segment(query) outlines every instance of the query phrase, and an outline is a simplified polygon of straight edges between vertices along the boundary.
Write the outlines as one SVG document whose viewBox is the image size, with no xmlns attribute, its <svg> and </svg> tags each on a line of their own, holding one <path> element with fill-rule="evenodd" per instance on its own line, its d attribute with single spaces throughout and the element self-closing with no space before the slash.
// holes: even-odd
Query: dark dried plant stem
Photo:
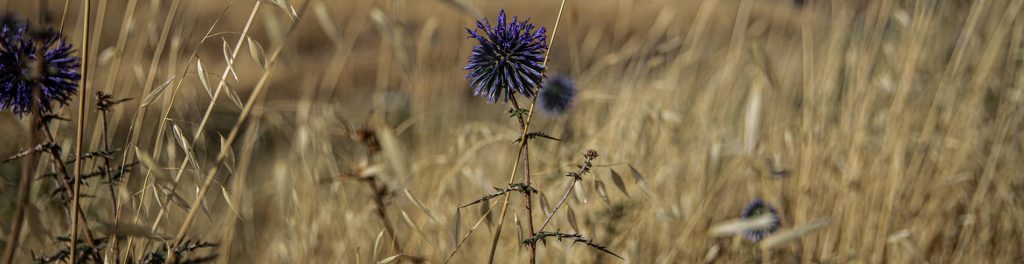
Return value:
<svg viewBox="0 0 1024 264">
<path fill-rule="evenodd" d="M 509 181 L 510 186 L 514 182 L 518 166 L 526 150 L 528 140 L 527 137 L 536 105 L 537 95 L 531 99 L 531 105 L 525 121 L 522 126 L 521 139 L 517 153 L 516 159 L 514 163 Z M 501 213 L 491 246 L 489 253 L 488 263 L 493 263 L 497 245 L 508 209 L 509 194 L 506 192 L 503 202 Z M 550 53 L 550 49 L 557 31 L 558 26 L 566 1 L 562 0 L 560 6 L 552 32 L 551 38 L 548 44 L 548 48 L 542 65 L 546 66 Z M 535 257 L 535 251 L 531 249 L 531 264 Z"/>
<path fill-rule="evenodd" d="M 111 164 L 111 157 L 105 154 L 102 158 L 106 168 L 104 173 L 107 177 L 110 194 L 111 203 L 112 219 L 110 219 L 111 225 L 117 225 L 120 214 L 115 184 L 112 173 L 108 171 L 112 169 Z M 101 109 L 100 116 L 102 123 L 102 142 L 104 149 L 107 153 L 111 153 L 109 134 L 109 121 L 108 115 L 109 109 Z M 115 235 L 111 235 L 109 244 L 110 248 L 110 255 L 115 257 L 113 263 L 119 263 L 118 259 L 118 237 Z M 77 157 L 77 159 L 82 159 L 82 157 Z M 123 173 L 123 167 L 121 169 Z"/>
<path fill-rule="evenodd" d="M 375 175 L 369 175 L 371 176 L 359 177 L 360 180 L 366 183 L 370 187 L 374 194 L 374 201 L 377 207 L 376 212 L 378 216 L 381 220 L 388 234 L 392 241 L 392 245 L 396 253 L 402 254 L 404 252 L 401 246 L 394 227 L 389 220 L 387 209 L 385 202 L 385 198 L 387 194 L 387 189 L 385 185 L 380 183 L 378 179 Z"/>
<path fill-rule="evenodd" d="M 22 165 L 16 207 L 4 250 L 4 257 L 2 263 L 8 264 L 13 263 L 14 256 L 17 250 L 25 212 L 25 208 L 29 203 L 32 180 L 38 156 L 37 151 L 29 151 Z M 29 146 L 31 147 L 39 144 L 39 136 L 34 126 L 41 121 L 41 114 L 39 104 L 39 99 L 41 95 L 41 84 L 37 83 L 36 87 L 33 91 L 31 111 L 31 118 L 30 127 L 28 128 L 30 137 Z M 43 64 L 41 60 L 36 60 L 36 73 L 42 73 Z M 37 58 L 41 58 L 42 49 L 37 49 Z M 45 6 L 44 1 L 40 1 L 39 6 Z M 40 10 L 45 10 L 44 7 L 40 7 Z M 36 76 L 38 79 L 42 76 Z"/>
<path fill-rule="evenodd" d="M 374 175 L 361 176 L 357 175 L 348 175 L 352 178 L 355 178 L 367 183 L 374 195 L 374 201 L 377 207 L 376 212 L 383 224 L 392 242 L 393 249 L 399 254 L 404 253 L 399 241 L 396 231 L 389 219 L 385 199 L 387 195 L 387 186 L 379 181 L 378 177 Z M 371 164 L 377 153 L 376 149 L 371 142 L 367 141 L 366 144 L 368 152 L 367 153 L 367 164 Z"/>
<path fill-rule="evenodd" d="M 572 193 L 576 184 L 580 181 L 582 175 L 591 169 L 593 157 L 587 157 L 584 163 L 581 165 L 579 170 L 573 175 L 572 180 L 565 193 L 543 222 L 538 232 L 543 232 L 545 228 L 556 213 L 567 200 Z"/>
<path fill-rule="evenodd" d="M 64 161 L 58 148 L 51 148 L 47 149 L 51 157 L 51 161 L 60 179 L 58 183 L 62 185 L 66 193 L 72 190 L 71 183 L 69 180 L 71 177 L 68 173 L 67 162 Z M 56 144 L 55 138 L 48 125 L 44 123 L 45 124 L 40 124 L 40 129 L 50 144 Z M 88 226 L 88 221 L 84 217 L 84 213 L 80 206 L 76 207 L 68 207 L 65 202 L 64 205 L 68 211 L 68 215 L 72 215 L 72 212 L 77 212 L 78 215 L 82 217 L 82 221 L 86 227 Z M 89 246 L 95 248 L 94 239 L 90 230 L 84 227 L 84 235 Z M 81 158 L 75 159 L 80 160 Z"/>
</svg>

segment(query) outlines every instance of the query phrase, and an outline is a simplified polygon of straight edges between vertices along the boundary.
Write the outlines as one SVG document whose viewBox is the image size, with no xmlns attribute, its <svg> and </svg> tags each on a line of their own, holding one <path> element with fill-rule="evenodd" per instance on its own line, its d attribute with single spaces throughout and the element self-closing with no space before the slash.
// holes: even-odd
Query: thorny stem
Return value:
<svg viewBox="0 0 1024 264">
<path fill-rule="evenodd" d="M 60 179 L 59 184 L 62 184 L 65 192 L 72 191 L 71 182 L 68 180 L 73 178 L 68 173 L 67 163 L 63 159 L 59 150 L 59 149 L 51 147 L 47 149 L 51 156 L 51 162 L 55 168 Z M 81 216 L 81 221 L 85 224 L 84 233 L 87 243 L 91 248 L 97 249 L 91 232 L 88 228 L 88 221 L 85 217 L 80 205 L 76 207 L 67 207 L 66 203 L 63 204 L 69 212 L 67 213 L 72 216 L 77 215 Z M 47 123 L 40 124 L 40 128 L 48 141 L 53 144 L 56 144 L 55 138 Z M 83 158 L 76 158 L 76 162 L 81 159 Z"/>
<path fill-rule="evenodd" d="M 521 138 L 523 139 L 520 143 L 516 159 L 513 166 L 511 175 L 509 181 L 509 185 L 514 182 L 519 163 L 523 156 L 522 154 L 525 152 L 528 140 L 527 136 L 534 112 L 536 104 L 537 96 L 534 96 L 531 100 L 531 104 L 526 121 L 524 122 Z M 497 245 L 503 225 L 508 209 L 509 194 L 507 192 L 503 201 L 502 210 L 491 246 L 490 250 L 488 263 L 493 263 Z M 556 20 L 548 46 L 549 46 L 542 64 L 545 67 L 550 54 L 550 47 L 553 42 L 566 0 L 562 0 Z"/>
<path fill-rule="evenodd" d="M 118 221 L 120 211 L 118 205 L 118 200 L 116 195 L 115 184 L 112 174 L 107 170 L 111 169 L 111 158 L 106 155 L 102 156 L 106 169 L 104 169 L 104 173 L 107 177 L 112 205 L 111 209 L 113 216 L 111 220 L 112 225 L 116 226 Z M 100 109 L 102 124 L 102 141 L 104 149 L 107 153 L 110 153 L 110 143 L 108 137 L 108 127 L 109 129 L 108 113 L 109 109 Z M 116 258 L 120 255 L 118 253 L 117 235 L 110 235 L 110 252 L 115 258 L 114 263 L 119 263 Z M 97 93 L 98 96 L 103 96 L 103 93 Z M 103 100 L 103 98 L 96 98 L 99 100 Z M 82 159 L 82 157 L 78 157 L 77 159 Z"/>
<path fill-rule="evenodd" d="M 360 180 L 366 182 L 373 192 L 374 196 L 374 201 L 377 207 L 376 212 L 383 224 L 388 234 L 392 241 L 392 245 L 395 251 L 400 254 L 403 254 L 404 252 L 401 246 L 395 230 L 389 219 L 385 202 L 385 198 L 387 194 L 387 187 L 379 182 L 377 177 L 374 175 L 361 176 L 353 174 L 354 175 L 346 175 L 351 178 L 355 178 Z M 375 139 L 367 138 L 363 143 L 367 146 L 367 164 L 371 163 L 379 148 L 380 147 L 373 144 L 377 144 Z M 371 137 L 376 136 L 371 132 L 364 136 Z"/>
<path fill-rule="evenodd" d="M 522 193 L 524 193 L 525 203 L 524 208 L 526 212 L 526 222 L 528 226 L 528 233 L 531 238 L 535 235 L 532 214 L 532 198 L 530 190 Z M 527 187 L 532 187 L 529 158 L 529 148 L 528 144 L 524 146 L 523 151 L 525 157 L 523 161 L 524 163 L 524 171 L 525 183 Z M 536 244 L 531 244 L 529 247 L 530 259 L 529 263 L 532 264 L 536 262 Z M 526 131 L 525 121 L 523 120 L 522 115 L 517 115 L 521 128 Z M 512 98 L 512 103 L 515 109 L 521 109 L 515 97 Z M 524 142 L 529 139 L 523 137 Z"/>
<path fill-rule="evenodd" d="M 523 124 L 521 139 L 517 157 L 513 165 L 513 169 L 509 181 L 510 186 L 514 182 L 519 164 L 523 159 L 523 155 L 528 141 L 527 136 L 534 112 L 536 96 L 532 100 L 530 110 L 524 125 Z M 502 230 L 503 224 L 507 214 L 510 195 L 506 193 L 503 200 L 502 209 L 490 250 L 488 263 L 494 263 L 494 258 L 497 245 Z"/>
<path fill-rule="evenodd" d="M 559 202 L 552 210 L 546 218 L 540 228 L 538 232 L 543 232 L 544 229 L 559 209 L 567 200 L 573 191 L 576 183 L 580 181 L 581 177 L 584 173 L 588 172 L 592 166 L 592 161 L 597 155 L 586 155 L 586 158 L 584 162 L 580 167 L 579 171 L 574 174 L 570 174 L 573 179 Z"/>
</svg>

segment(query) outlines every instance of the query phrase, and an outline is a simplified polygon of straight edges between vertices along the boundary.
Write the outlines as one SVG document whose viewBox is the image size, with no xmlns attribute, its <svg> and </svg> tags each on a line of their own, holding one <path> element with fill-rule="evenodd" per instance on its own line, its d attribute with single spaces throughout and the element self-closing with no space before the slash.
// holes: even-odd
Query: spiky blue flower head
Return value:
<svg viewBox="0 0 1024 264">
<path fill-rule="evenodd" d="M 80 58 L 74 55 L 71 45 L 63 41 L 60 36 L 54 33 L 34 34 L 29 32 L 29 26 L 27 22 L 20 23 L 3 23 L 0 27 L 0 110 L 9 110 L 20 115 L 31 111 L 34 91 L 38 83 L 41 90 L 41 94 L 39 102 L 40 109 L 44 114 L 52 111 L 54 102 L 65 105 L 78 90 L 78 81 L 81 77 L 79 72 Z M 37 58 L 37 40 L 45 40 L 45 49 L 43 58 L 44 70 L 41 74 L 41 81 L 32 75 L 33 63 Z"/>
<path fill-rule="evenodd" d="M 496 103 L 500 97 L 507 103 L 517 92 L 529 98 L 534 95 L 534 88 L 542 82 L 544 69 L 544 57 L 547 50 L 546 30 L 543 26 L 536 30 L 536 26 L 527 19 L 519 22 L 518 17 L 513 17 L 511 23 L 507 23 L 505 11 L 501 10 L 497 19 L 497 24 L 492 26 L 486 18 L 476 23 L 477 30 L 466 29 L 470 37 L 478 40 L 479 44 L 474 46 L 467 65 L 464 69 L 469 71 L 465 78 L 469 80 L 469 84 L 474 90 L 474 95 L 486 98 L 489 103 Z"/>
<path fill-rule="evenodd" d="M 774 207 L 760 199 L 757 199 L 753 201 L 743 210 L 741 215 L 743 219 L 752 219 L 766 214 L 770 215 L 772 220 L 771 224 L 767 227 L 759 229 L 749 229 L 745 230 L 745 236 L 750 240 L 754 242 L 758 242 L 768 235 L 777 231 L 780 226 L 780 222 L 778 214 Z"/>
<path fill-rule="evenodd" d="M 537 102 L 541 110 L 552 115 L 560 115 L 571 108 L 577 92 L 573 81 L 568 77 L 560 75 L 554 75 L 547 78 L 544 82 L 537 98 Z"/>
</svg>

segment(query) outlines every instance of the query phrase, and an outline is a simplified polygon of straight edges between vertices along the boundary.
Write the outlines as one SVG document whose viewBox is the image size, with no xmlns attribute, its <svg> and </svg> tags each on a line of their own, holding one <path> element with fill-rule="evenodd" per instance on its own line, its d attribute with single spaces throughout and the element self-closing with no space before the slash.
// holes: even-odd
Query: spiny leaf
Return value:
<svg viewBox="0 0 1024 264">
<path fill-rule="evenodd" d="M 498 193 L 487 195 L 467 204 L 461 206 L 458 208 L 463 208 L 474 205 L 474 204 L 481 203 L 494 198 L 502 195 L 506 193 L 516 191 L 524 194 L 528 192 L 533 193 L 538 193 L 537 190 L 523 183 L 514 183 L 509 186 L 509 188 L 504 189 L 498 188 L 494 188 Z"/>
<path fill-rule="evenodd" d="M 539 137 L 541 138 L 552 139 L 550 140 L 560 141 L 559 139 L 552 137 L 548 135 L 543 132 L 531 132 L 527 133 L 526 137 L 528 140 L 532 140 Z M 513 144 L 518 143 L 522 141 L 522 138 L 519 138 L 515 140 L 514 139 Z"/>
<path fill-rule="evenodd" d="M 507 112 L 509 115 L 509 117 L 520 117 L 530 112 L 529 111 L 528 109 L 520 108 L 510 108 Z"/>
<path fill-rule="evenodd" d="M 602 245 L 594 243 L 591 239 L 584 237 L 578 233 L 572 234 L 556 232 L 551 232 L 543 231 L 537 233 L 535 236 L 527 239 L 522 242 L 525 245 L 533 245 L 550 237 L 554 237 L 559 240 L 567 239 L 575 243 L 581 243 L 603 252 L 614 256 L 622 260 L 626 259 L 611 251 L 606 247 Z"/>
</svg>

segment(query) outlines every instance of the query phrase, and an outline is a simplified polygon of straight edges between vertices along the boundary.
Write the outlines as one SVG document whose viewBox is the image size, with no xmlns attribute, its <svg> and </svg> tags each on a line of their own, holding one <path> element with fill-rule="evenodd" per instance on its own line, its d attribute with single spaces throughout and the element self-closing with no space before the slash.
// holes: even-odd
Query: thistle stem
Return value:
<svg viewBox="0 0 1024 264">
<path fill-rule="evenodd" d="M 514 183 L 518 166 L 526 149 L 526 146 L 528 141 L 527 136 L 536 105 L 537 96 L 534 96 L 531 100 L 531 105 L 526 119 L 522 127 L 521 140 L 517 154 L 509 181 L 509 184 Z M 509 197 L 509 193 L 506 193 L 503 201 L 502 210 L 495 233 L 490 250 L 488 263 L 493 263 L 498 240 L 499 240 L 504 220 L 507 214 Z M 562 0 L 556 21 L 552 31 L 552 35 L 548 45 L 548 49 L 545 55 L 542 65 L 546 66 L 550 53 L 550 47 L 554 40 L 562 13 L 566 1 Z"/>
<path fill-rule="evenodd" d="M 106 171 L 104 173 L 107 177 L 112 206 L 111 208 L 112 214 L 112 219 L 110 220 L 113 226 L 117 225 L 120 212 L 118 204 L 117 194 L 115 188 L 115 184 L 112 173 Z M 109 127 L 108 112 L 107 110 L 101 110 L 102 130 L 102 142 L 104 146 L 104 151 L 111 153 L 108 131 Z M 114 235 L 111 235 L 109 244 L 110 248 L 110 255 L 115 257 L 113 263 L 118 263 L 118 236 Z M 112 169 L 111 164 L 111 158 L 107 156 L 102 157 L 107 170 Z M 77 159 L 82 159 L 82 157 L 77 157 Z"/>
<path fill-rule="evenodd" d="M 25 207 L 29 205 L 32 180 L 38 156 L 36 151 L 30 150 L 22 165 L 17 199 L 17 203 L 12 222 L 7 239 L 2 262 L 6 264 L 13 263 L 14 255 L 17 250 L 25 213 Z M 31 107 L 31 126 L 34 126 L 41 121 L 39 101 L 41 94 L 40 84 L 37 84 L 33 92 Z M 38 146 L 39 138 L 38 132 L 33 127 L 28 127 L 30 138 L 29 143 L 29 147 Z M 37 69 L 42 68 L 42 62 L 38 61 Z"/>
<path fill-rule="evenodd" d="M 532 210 L 532 198 L 530 190 L 522 193 L 524 193 L 525 203 L 524 208 L 527 214 L 526 218 L 528 227 L 528 233 L 531 238 L 535 235 L 533 223 Z M 532 188 L 529 157 L 529 145 L 526 143 L 523 149 L 524 161 L 523 159 L 524 167 L 525 186 Z M 529 247 L 530 259 L 529 263 L 534 264 L 536 261 L 536 244 L 531 244 Z M 517 115 L 521 128 L 526 132 L 526 124 L 521 115 Z M 512 101 L 513 106 L 517 109 L 521 108 L 516 100 L 513 96 Z M 524 136 L 523 141 L 527 140 Z"/>
</svg>

